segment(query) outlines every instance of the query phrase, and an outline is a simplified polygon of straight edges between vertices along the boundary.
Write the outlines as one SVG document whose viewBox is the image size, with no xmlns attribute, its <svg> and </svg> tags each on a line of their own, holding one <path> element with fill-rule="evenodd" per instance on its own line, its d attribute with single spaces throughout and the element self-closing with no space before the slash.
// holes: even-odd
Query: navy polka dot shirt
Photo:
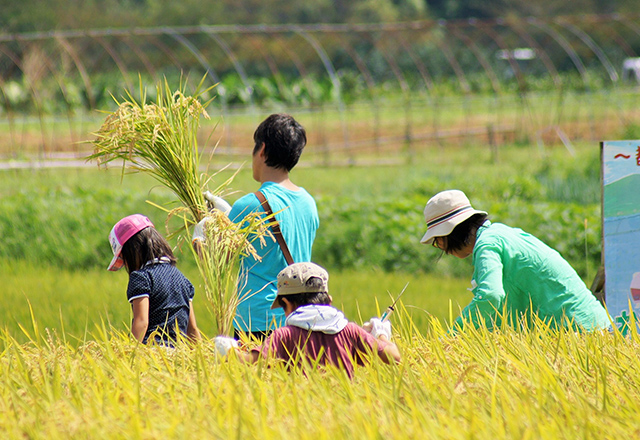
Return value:
<svg viewBox="0 0 640 440">
<path fill-rule="evenodd" d="M 194 288 L 190 281 L 174 266 L 168 263 L 156 260 L 155 263 L 148 263 L 139 270 L 131 272 L 127 290 L 127 295 L 129 303 L 138 298 L 149 297 L 149 324 L 142 343 L 146 343 L 152 333 L 157 332 L 154 337 L 158 343 L 171 343 L 176 340 L 177 330 L 186 335 L 191 302 L 194 296 Z"/>
</svg>

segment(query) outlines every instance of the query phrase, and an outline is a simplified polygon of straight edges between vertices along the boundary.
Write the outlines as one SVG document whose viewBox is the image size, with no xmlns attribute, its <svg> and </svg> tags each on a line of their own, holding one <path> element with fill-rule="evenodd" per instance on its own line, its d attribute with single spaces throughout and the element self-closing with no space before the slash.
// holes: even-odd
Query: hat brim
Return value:
<svg viewBox="0 0 640 440">
<path fill-rule="evenodd" d="M 486 211 L 481 211 L 473 209 L 463 211 L 456 215 L 449 218 L 441 223 L 428 228 L 422 239 L 419 241 L 423 244 L 432 244 L 435 238 L 449 235 L 455 227 L 475 214 L 480 214 L 487 215 Z"/>
<path fill-rule="evenodd" d="M 109 272 L 110 271 L 116 271 L 120 270 L 123 266 L 124 265 L 124 261 L 121 257 L 120 255 L 115 255 L 111 261 L 108 267 Z"/>
<path fill-rule="evenodd" d="M 310 289 L 302 291 L 297 290 L 293 291 L 278 292 L 276 297 L 272 303 L 270 309 L 276 309 L 281 307 L 279 303 L 278 304 L 278 299 L 284 297 L 291 295 L 306 294 L 323 293 L 327 293 L 327 289 L 322 288 L 318 288 L 317 290 Z"/>
</svg>

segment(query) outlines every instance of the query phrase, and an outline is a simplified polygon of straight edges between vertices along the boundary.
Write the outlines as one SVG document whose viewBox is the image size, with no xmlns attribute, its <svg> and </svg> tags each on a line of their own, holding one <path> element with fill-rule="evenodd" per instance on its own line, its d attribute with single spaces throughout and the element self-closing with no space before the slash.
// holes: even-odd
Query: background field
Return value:
<svg viewBox="0 0 640 440">
<path fill-rule="evenodd" d="M 434 249 L 418 244 L 424 229 L 422 210 L 429 197 L 442 189 L 457 188 L 464 190 L 476 206 L 488 211 L 493 219 L 528 230 L 559 250 L 590 284 L 600 261 L 599 145 L 581 143 L 573 155 L 563 147 L 543 150 L 529 146 L 504 147 L 497 162 L 488 147 L 454 146 L 429 151 L 406 164 L 374 167 L 320 167 L 304 161 L 294 171 L 292 179 L 315 195 L 322 223 L 314 247 L 314 260 L 330 270 L 333 300 L 354 320 L 367 319 L 390 301 L 388 291 L 393 295 L 410 283 L 403 300 L 419 328 L 425 329 L 429 312 L 444 322 L 469 300 L 468 283 L 472 270 L 470 261 L 441 257 Z M 147 199 L 171 208 L 173 196 L 144 175 L 122 174 L 120 169 L 99 170 L 95 168 L 66 170 L 10 170 L 0 173 L 0 234 L 5 240 L 0 250 L 5 306 L 0 313 L 0 324 L 19 340 L 26 340 L 18 325 L 30 326 L 29 303 L 40 326 L 64 331 L 70 337 L 82 339 L 103 321 L 125 331 L 131 314 L 125 296 L 127 277 L 125 273 L 110 273 L 103 269 L 111 258 L 106 236 L 117 219 L 134 212 L 146 213 L 162 229 L 166 216 L 163 211 L 146 203 Z M 227 197 L 230 202 L 256 187 L 248 166 L 238 174 Z M 190 251 L 183 252 L 182 243 L 175 242 L 181 267 L 197 286 L 199 279 Z M 203 294 L 198 294 L 195 301 L 202 330 L 210 337 L 210 314 Z M 214 181 L 225 180 L 232 171 L 223 171 Z"/>
</svg>

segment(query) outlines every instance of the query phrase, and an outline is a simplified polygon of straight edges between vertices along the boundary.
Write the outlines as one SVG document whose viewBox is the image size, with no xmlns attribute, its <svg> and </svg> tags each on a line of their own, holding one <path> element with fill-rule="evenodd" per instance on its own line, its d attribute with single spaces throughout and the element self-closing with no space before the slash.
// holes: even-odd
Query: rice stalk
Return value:
<svg viewBox="0 0 640 440">
<path fill-rule="evenodd" d="M 233 319 L 236 308 L 241 299 L 238 294 L 239 262 L 241 258 L 250 256 L 260 261 L 260 257 L 252 243 L 257 240 L 261 245 L 265 245 L 265 237 L 271 235 L 268 226 L 268 218 L 264 218 L 261 213 L 254 213 L 245 217 L 242 223 L 234 223 L 223 213 L 218 210 L 212 210 L 204 219 L 204 229 L 205 240 L 197 245 L 194 249 L 199 271 L 203 278 L 205 294 L 213 312 L 216 335 L 231 335 L 233 331 Z"/>
<path fill-rule="evenodd" d="M 157 86 L 157 99 L 155 103 L 147 103 L 146 90 L 141 90 L 141 97 L 138 101 L 127 91 L 127 99 L 122 102 L 115 101 L 119 105 L 116 111 L 108 115 L 100 128 L 95 134 L 94 151 L 89 160 L 97 159 L 99 167 L 119 159 L 123 162 L 123 172 L 128 169 L 134 172 L 143 172 L 152 176 L 156 181 L 170 189 L 190 212 L 192 222 L 199 222 L 207 211 L 203 194 L 203 184 L 208 180 L 199 173 L 200 161 L 197 136 L 201 118 L 211 119 L 206 110 L 208 102 L 203 104 L 199 98 L 209 89 L 201 91 L 202 81 L 193 95 L 185 95 L 185 88 L 183 84 L 173 93 L 166 79 Z"/>
<path fill-rule="evenodd" d="M 306 439 L 341 438 L 509 439 L 516 438 L 636 438 L 640 433 L 637 415 L 640 393 L 638 341 L 605 332 L 586 334 L 560 328 L 553 329 L 535 318 L 532 327 L 505 326 L 493 332 L 468 328 L 453 336 L 439 325 L 431 332 L 411 333 L 411 318 L 403 315 L 394 338 L 403 353 L 403 364 L 389 367 L 373 358 L 368 367 L 356 367 L 352 381 L 339 368 L 314 368 L 312 364 L 289 370 L 281 363 L 242 364 L 233 356 L 221 362 L 214 354 L 213 341 L 205 341 L 192 349 L 184 343 L 171 350 L 137 344 L 125 333 L 97 324 L 91 341 L 76 347 L 65 342 L 65 336 L 43 330 L 44 341 L 19 344 L 6 331 L 0 330 L 0 430 L 5 438 L 220 438 Z M 476 345 L 486 337 L 484 342 L 496 349 L 486 350 Z"/>
</svg>

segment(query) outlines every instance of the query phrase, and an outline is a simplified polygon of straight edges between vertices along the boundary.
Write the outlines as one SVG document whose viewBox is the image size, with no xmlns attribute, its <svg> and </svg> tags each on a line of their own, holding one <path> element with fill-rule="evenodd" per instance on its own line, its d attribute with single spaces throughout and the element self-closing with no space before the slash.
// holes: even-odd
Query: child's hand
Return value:
<svg viewBox="0 0 640 440">
<path fill-rule="evenodd" d="M 215 348 L 217 353 L 222 356 L 226 356 L 232 349 L 238 349 L 238 342 L 234 338 L 223 336 L 217 336 L 214 340 Z"/>
<path fill-rule="evenodd" d="M 385 336 L 389 341 L 391 338 L 391 324 L 389 320 L 381 321 L 380 318 L 374 317 L 368 321 L 363 324 L 363 328 L 373 336 L 377 339 L 381 336 Z"/>
<path fill-rule="evenodd" d="M 214 195 L 209 191 L 206 191 L 202 194 L 208 203 L 209 210 L 216 209 L 220 210 L 227 216 L 231 210 L 231 205 L 222 198 Z"/>
</svg>

